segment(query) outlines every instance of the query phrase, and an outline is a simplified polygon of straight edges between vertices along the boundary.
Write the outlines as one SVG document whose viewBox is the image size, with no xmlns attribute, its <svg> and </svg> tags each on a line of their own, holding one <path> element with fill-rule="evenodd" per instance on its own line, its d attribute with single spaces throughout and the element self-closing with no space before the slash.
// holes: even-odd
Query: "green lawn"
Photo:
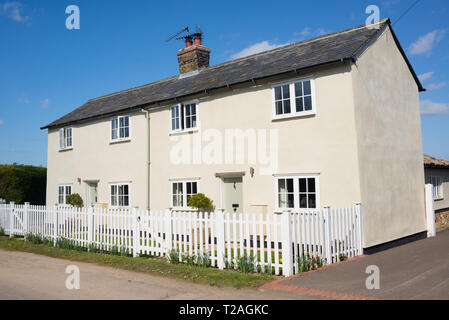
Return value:
<svg viewBox="0 0 449 320">
<path fill-rule="evenodd" d="M 133 271 L 174 278 L 182 279 L 218 287 L 227 286 L 238 288 L 245 287 L 251 287 L 256 288 L 269 281 L 276 280 L 275 276 L 256 274 L 246 274 L 235 271 L 219 270 L 215 268 L 205 268 L 194 266 L 190 266 L 183 264 L 170 264 L 163 258 L 137 258 L 117 256 L 105 254 L 83 252 L 72 250 L 61 249 L 44 245 L 36 245 L 19 238 L 14 238 L 0 237 L 0 249 L 12 251 L 18 251 L 34 253 L 56 258 L 66 259 L 76 261 L 96 263 L 102 265 Z"/>
</svg>

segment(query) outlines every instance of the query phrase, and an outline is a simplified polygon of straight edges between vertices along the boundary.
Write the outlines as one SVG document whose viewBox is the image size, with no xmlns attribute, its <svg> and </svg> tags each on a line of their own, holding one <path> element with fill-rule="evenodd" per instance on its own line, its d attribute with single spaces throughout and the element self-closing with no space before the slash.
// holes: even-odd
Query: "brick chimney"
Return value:
<svg viewBox="0 0 449 320">
<path fill-rule="evenodd" d="M 186 39 L 185 43 L 185 47 L 177 52 L 178 58 L 179 68 L 180 74 L 183 74 L 199 70 L 206 67 L 209 67 L 209 63 L 211 50 L 201 44 L 201 38 L 196 37 L 192 44 L 192 39 Z"/>
</svg>

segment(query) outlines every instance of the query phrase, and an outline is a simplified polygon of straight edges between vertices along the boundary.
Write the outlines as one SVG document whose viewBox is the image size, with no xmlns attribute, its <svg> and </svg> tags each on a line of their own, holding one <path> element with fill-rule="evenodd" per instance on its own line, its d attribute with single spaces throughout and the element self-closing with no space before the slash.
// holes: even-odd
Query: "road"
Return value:
<svg viewBox="0 0 449 320">
<path fill-rule="evenodd" d="M 92 264 L 59 259 L 28 253 L 0 250 L 0 299 L 71 299 L 75 300 L 82 299 L 96 300 L 101 299 L 141 300 L 146 299 L 207 300 L 211 299 L 222 300 L 244 299 L 255 300 L 278 299 L 296 299 L 300 297 L 288 293 L 272 294 L 263 290 L 251 289 L 218 288 L 182 280 L 173 279 Z M 79 267 L 80 273 L 80 289 L 67 290 L 65 282 L 68 276 L 65 272 L 68 265 L 75 265 Z M 313 297 L 303 296 L 302 299 L 313 299 Z"/>
<path fill-rule="evenodd" d="M 439 232 L 436 237 L 420 240 L 371 255 L 363 257 L 353 261 L 333 266 L 326 269 L 290 278 L 264 287 L 279 292 L 286 291 L 304 293 L 308 287 L 316 290 L 307 294 L 328 298 L 355 299 L 363 297 L 368 298 L 409 300 L 409 299 L 440 300 L 449 300 L 449 231 Z M 379 289 L 366 289 L 366 279 L 370 275 L 366 273 L 367 266 L 378 266 L 379 274 Z"/>
<path fill-rule="evenodd" d="M 437 233 L 437 237 L 421 240 L 324 269 L 267 284 L 260 289 L 248 289 L 218 288 L 186 281 L 139 273 L 87 263 L 75 262 L 27 253 L 0 250 L 0 299 L 128 299 L 139 300 L 143 299 L 230 300 L 246 299 L 251 300 L 282 299 L 443 299 L 449 300 L 449 231 Z M 68 265 L 77 265 L 80 271 L 80 290 L 68 290 L 65 284 L 68 276 L 65 271 Z M 367 290 L 365 283 L 367 277 L 366 268 L 373 265 L 378 266 L 380 274 L 380 289 Z"/>
</svg>

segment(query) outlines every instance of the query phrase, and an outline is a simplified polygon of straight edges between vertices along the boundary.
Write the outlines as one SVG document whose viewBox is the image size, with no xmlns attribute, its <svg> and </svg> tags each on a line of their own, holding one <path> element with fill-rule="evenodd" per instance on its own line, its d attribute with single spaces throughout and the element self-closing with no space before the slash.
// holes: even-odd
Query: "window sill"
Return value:
<svg viewBox="0 0 449 320">
<path fill-rule="evenodd" d="M 73 147 L 68 148 L 60 149 L 59 148 L 59 152 L 64 152 L 73 150 Z"/>
<path fill-rule="evenodd" d="M 175 135 L 180 135 L 190 133 L 198 132 L 199 130 L 199 128 L 193 128 L 191 129 L 175 131 L 170 131 L 169 134 L 170 136 Z"/>
<path fill-rule="evenodd" d="M 432 199 L 435 201 L 439 201 L 444 200 L 444 197 L 440 197 Z"/>
<path fill-rule="evenodd" d="M 109 144 L 113 144 L 122 143 L 130 142 L 131 140 L 131 138 L 123 138 L 125 139 L 110 140 Z"/>
<path fill-rule="evenodd" d="M 272 121 L 297 118 L 316 116 L 316 111 L 312 110 L 313 111 L 301 112 L 302 113 L 286 114 L 273 116 Z"/>
</svg>

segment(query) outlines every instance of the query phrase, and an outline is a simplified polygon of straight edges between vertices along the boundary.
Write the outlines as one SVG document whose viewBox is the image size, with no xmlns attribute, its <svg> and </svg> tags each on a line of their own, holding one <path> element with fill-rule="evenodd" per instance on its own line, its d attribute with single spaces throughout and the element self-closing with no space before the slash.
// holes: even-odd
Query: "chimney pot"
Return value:
<svg viewBox="0 0 449 320">
<path fill-rule="evenodd" d="M 194 39 L 194 45 L 201 45 L 202 39 L 199 37 L 198 37 Z"/>
</svg>

